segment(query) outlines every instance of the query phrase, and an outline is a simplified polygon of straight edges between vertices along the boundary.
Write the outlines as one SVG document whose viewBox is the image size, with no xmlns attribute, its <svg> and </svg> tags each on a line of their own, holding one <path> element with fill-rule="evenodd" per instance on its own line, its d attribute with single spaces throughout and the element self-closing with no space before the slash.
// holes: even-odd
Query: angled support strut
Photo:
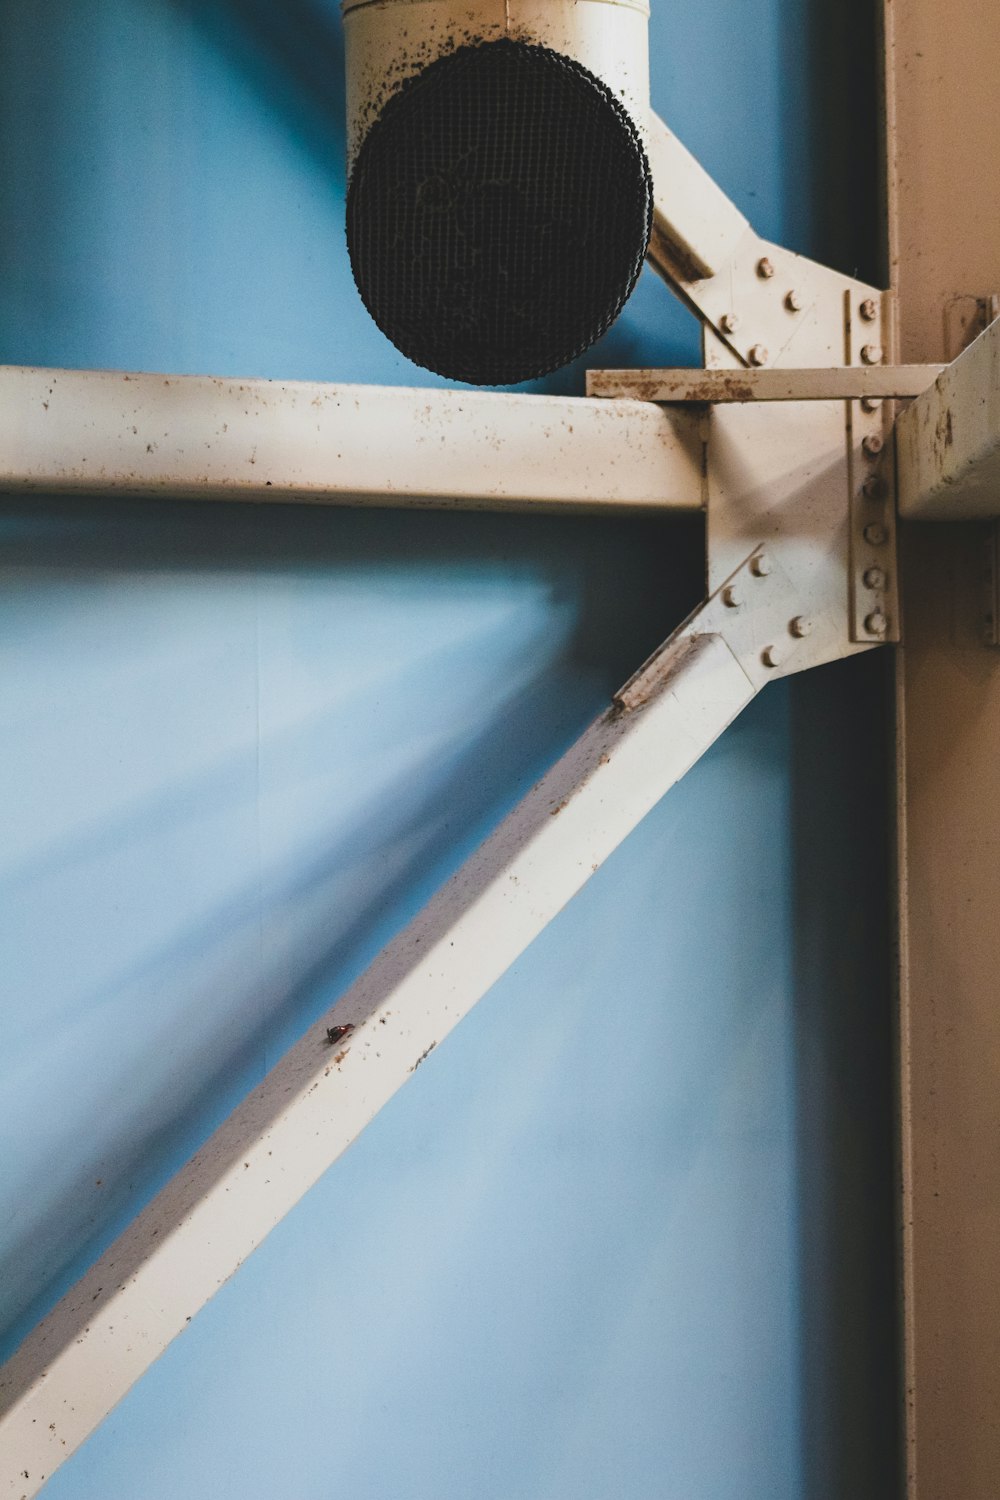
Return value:
<svg viewBox="0 0 1000 1500">
<path fill-rule="evenodd" d="M 231 1275 L 661 798 L 690 769 L 770 678 L 842 652 L 838 631 L 824 623 L 782 658 L 775 644 L 807 609 L 780 567 L 758 549 L 625 685 L 612 703 L 324 1018 L 287 1054 L 33 1332 L 0 1373 L 0 1494 L 20 1500 L 35 1494 Z"/>
</svg>

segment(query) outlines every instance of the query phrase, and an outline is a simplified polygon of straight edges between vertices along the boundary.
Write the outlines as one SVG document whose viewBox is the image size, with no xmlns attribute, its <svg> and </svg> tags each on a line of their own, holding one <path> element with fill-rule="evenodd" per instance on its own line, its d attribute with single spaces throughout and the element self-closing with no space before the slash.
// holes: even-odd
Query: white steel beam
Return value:
<svg viewBox="0 0 1000 1500">
<path fill-rule="evenodd" d="M 91 371 L 52 370 L 0 366 L 0 491 L 469 509 L 634 512 L 700 508 L 703 502 L 702 441 L 697 417 L 636 402 L 611 405 L 595 400 L 546 396 Z"/>
<path fill-rule="evenodd" d="M 927 390 L 947 366 L 939 365 L 913 365 L 909 366 L 879 366 L 749 369 L 607 369 L 587 371 L 587 395 L 597 397 L 667 403 L 701 403 L 705 404 L 803 401 L 912 399 Z"/>
<path fill-rule="evenodd" d="M 1000 319 L 984 331 L 944 372 L 931 388 L 902 415 L 897 423 L 899 505 L 902 516 L 917 520 L 989 520 L 1000 517 Z"/>
<path fill-rule="evenodd" d="M 255 1248 L 677 780 L 695 763 L 767 680 L 849 651 L 842 612 L 821 616 L 801 630 L 802 602 L 784 571 L 759 551 L 628 682 L 611 705 L 309 1034 L 290 1051 L 33 1332 L 0 1373 L 0 1493 L 15 1500 L 32 1497 Z"/>
</svg>

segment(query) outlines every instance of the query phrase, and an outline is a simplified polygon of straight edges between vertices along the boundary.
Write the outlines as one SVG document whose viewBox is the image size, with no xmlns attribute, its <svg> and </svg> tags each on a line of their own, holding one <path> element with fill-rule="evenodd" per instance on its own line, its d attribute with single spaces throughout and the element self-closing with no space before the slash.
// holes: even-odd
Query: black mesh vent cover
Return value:
<svg viewBox="0 0 1000 1500">
<path fill-rule="evenodd" d="M 577 357 L 607 330 L 630 295 L 642 266 L 651 227 L 652 185 L 640 139 L 629 116 L 604 84 L 578 63 L 549 49 L 505 39 L 461 48 L 435 61 L 391 98 L 366 136 L 356 160 L 347 199 L 347 237 L 354 277 L 365 305 L 383 332 L 412 361 L 449 378 L 476 384 L 509 384 L 544 375 Z"/>
</svg>

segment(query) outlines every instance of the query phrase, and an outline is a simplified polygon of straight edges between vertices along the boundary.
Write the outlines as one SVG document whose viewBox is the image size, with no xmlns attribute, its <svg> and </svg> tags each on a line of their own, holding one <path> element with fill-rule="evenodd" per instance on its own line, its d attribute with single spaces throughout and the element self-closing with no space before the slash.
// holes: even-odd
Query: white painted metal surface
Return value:
<svg viewBox="0 0 1000 1500">
<path fill-rule="evenodd" d="M 661 119 L 651 111 L 647 134 L 647 151 L 654 184 L 654 217 L 650 256 L 651 263 L 670 281 L 677 275 L 688 281 L 714 277 L 731 261 L 737 246 L 749 230 L 748 221 Z"/>
<path fill-rule="evenodd" d="M 979 634 L 987 526 L 907 526 L 904 535 L 906 642 L 897 656 L 897 722 L 899 977 L 900 1206 L 907 1497 L 911 1500 L 992 1500 L 1000 1493 L 1000 1199 L 996 1184 L 1000 1149 L 1000 1008 L 997 1004 L 1000 811 L 1000 656 Z M 1000 288 L 1000 189 L 996 97 L 1000 63 L 1000 29 L 991 0 L 882 0 L 886 61 L 886 195 L 889 260 L 899 309 L 897 356 L 907 359 L 955 359 L 966 333 Z M 915 474 L 900 433 L 902 504 L 907 514 L 940 489 L 940 476 L 951 471 L 946 440 L 932 461 L 928 484 Z M 952 443 L 972 459 L 978 446 L 965 424 L 982 416 L 963 402 L 959 434 L 951 405 L 928 392 L 928 401 L 945 421 L 952 411 Z M 980 393 L 995 410 L 996 386 L 988 384 Z"/>
<path fill-rule="evenodd" d="M 923 520 L 989 520 L 1000 517 L 1000 323 L 998 319 L 948 367 L 928 392 L 902 415 L 897 424 L 900 514 L 907 518 Z"/>
<path fill-rule="evenodd" d="M 347 94 L 348 159 L 349 169 L 366 132 L 388 100 L 406 80 L 441 55 L 463 45 L 509 38 L 545 46 L 577 60 L 604 81 L 629 111 L 642 134 L 649 118 L 648 0 L 343 0 Z"/>
<path fill-rule="evenodd" d="M 613 703 L 317 1026 L 299 1042 L 30 1336 L 0 1374 L 0 1494 L 22 1500 L 36 1492 L 188 1322 L 673 784 L 690 768 L 768 679 L 841 652 L 839 623 L 820 618 L 804 629 L 801 605 L 783 572 L 759 553 L 632 678 Z"/>
<path fill-rule="evenodd" d="M 872 399 L 912 399 L 927 390 L 946 367 L 941 365 L 784 369 L 608 369 L 587 371 L 587 396 L 669 403 L 729 403 L 849 400 Z"/>
<path fill-rule="evenodd" d="M 332 504 L 561 511 L 698 509 L 703 503 L 702 438 L 697 417 L 644 404 L 526 395 L 173 376 L 0 367 L 0 490 Z"/>
<path fill-rule="evenodd" d="M 654 181 L 654 229 L 648 255 L 649 263 L 715 334 L 739 364 L 756 368 L 837 366 L 856 362 L 846 357 L 844 298 L 849 296 L 858 305 L 871 303 L 874 313 L 866 344 L 879 358 L 858 362 L 880 364 L 883 342 L 881 292 L 759 237 L 716 183 L 655 115 L 650 116 L 650 158 Z"/>
<path fill-rule="evenodd" d="M 747 401 L 712 406 L 708 426 L 707 473 L 710 588 L 716 586 L 746 553 L 748 539 L 772 539 L 798 589 L 846 609 L 850 636 L 860 646 L 899 639 L 890 406 L 869 395 L 861 400 L 790 401 L 779 404 Z M 890 302 L 875 289 L 758 240 L 749 232 L 727 272 L 685 290 L 703 314 L 704 362 L 715 378 L 741 381 L 747 364 L 796 372 L 824 368 L 832 373 L 881 367 L 891 314 Z"/>
</svg>

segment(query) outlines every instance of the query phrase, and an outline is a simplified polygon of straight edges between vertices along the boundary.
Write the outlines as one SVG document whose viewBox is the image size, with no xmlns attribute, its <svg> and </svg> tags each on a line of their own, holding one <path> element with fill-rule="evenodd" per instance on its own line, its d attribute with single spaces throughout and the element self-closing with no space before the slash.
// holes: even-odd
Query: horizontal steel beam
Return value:
<svg viewBox="0 0 1000 1500">
<path fill-rule="evenodd" d="M 546 396 L 91 371 L 69 371 L 0 366 L 0 491 L 467 509 L 636 512 L 700 508 L 703 502 L 702 443 L 697 417 L 634 402 L 614 406 L 594 400 Z"/>
<path fill-rule="evenodd" d="M 587 373 L 588 396 L 665 403 L 729 403 L 914 398 L 928 389 L 946 367 L 939 365 L 745 369 L 660 369 L 592 370 Z"/>
<path fill-rule="evenodd" d="M 901 416 L 897 424 L 899 504 L 902 516 L 916 520 L 988 520 L 1000 517 L 1000 320 L 994 322 L 950 365 L 930 389 Z"/>
</svg>

